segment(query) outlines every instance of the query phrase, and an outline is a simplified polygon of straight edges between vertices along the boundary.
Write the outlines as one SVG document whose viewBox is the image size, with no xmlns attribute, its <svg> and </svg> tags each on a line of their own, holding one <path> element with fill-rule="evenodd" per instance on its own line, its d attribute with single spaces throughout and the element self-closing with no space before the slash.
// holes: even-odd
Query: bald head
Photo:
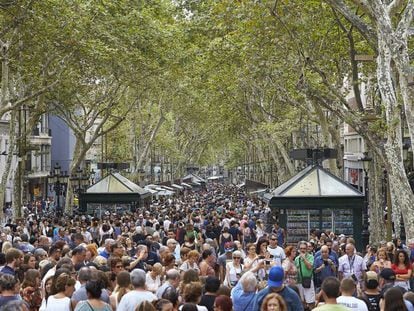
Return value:
<svg viewBox="0 0 414 311">
<path fill-rule="evenodd" d="M 327 259 L 329 256 L 329 247 L 325 245 L 324 244 L 321 248 L 321 255 L 323 259 Z"/>
</svg>

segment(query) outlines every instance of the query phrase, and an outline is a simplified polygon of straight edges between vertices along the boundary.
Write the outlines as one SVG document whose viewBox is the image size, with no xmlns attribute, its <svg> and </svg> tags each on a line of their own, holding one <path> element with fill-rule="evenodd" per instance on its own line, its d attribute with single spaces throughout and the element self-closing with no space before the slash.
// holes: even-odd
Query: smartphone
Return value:
<svg viewBox="0 0 414 311">
<path fill-rule="evenodd" d="M 352 273 L 351 278 L 355 281 L 353 282 L 358 282 L 357 278 L 354 273 L 353 275 Z"/>
</svg>

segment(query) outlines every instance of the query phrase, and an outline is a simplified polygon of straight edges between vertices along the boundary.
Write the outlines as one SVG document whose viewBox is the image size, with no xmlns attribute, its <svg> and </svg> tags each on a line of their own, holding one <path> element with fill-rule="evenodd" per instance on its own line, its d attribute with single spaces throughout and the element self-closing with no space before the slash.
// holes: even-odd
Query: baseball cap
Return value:
<svg viewBox="0 0 414 311">
<path fill-rule="evenodd" d="M 390 268 L 384 268 L 380 273 L 380 277 L 386 280 L 393 281 L 396 279 L 396 275 L 394 271 Z"/>
<path fill-rule="evenodd" d="M 279 287 L 283 284 L 284 276 L 284 271 L 282 267 L 278 266 L 274 266 L 269 270 L 268 283 L 269 287 Z"/>
<path fill-rule="evenodd" d="M 232 242 L 226 242 L 224 246 L 225 250 L 225 252 L 230 252 L 234 250 L 235 246 L 236 245 Z"/>
<path fill-rule="evenodd" d="M 371 280 L 379 281 L 378 280 L 378 276 L 376 272 L 374 271 L 370 271 L 366 272 L 366 280 L 367 282 Z"/>
<path fill-rule="evenodd" d="M 374 271 L 369 271 L 367 272 L 366 273 L 366 278 L 365 283 L 366 281 L 366 287 L 369 289 L 373 289 L 379 286 L 378 278 L 378 274 Z"/>
</svg>

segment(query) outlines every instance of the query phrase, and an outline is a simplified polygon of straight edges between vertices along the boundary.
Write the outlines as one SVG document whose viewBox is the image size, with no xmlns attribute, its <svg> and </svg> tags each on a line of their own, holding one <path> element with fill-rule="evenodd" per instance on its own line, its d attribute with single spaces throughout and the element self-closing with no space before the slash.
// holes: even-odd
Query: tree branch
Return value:
<svg viewBox="0 0 414 311">
<path fill-rule="evenodd" d="M 413 20 L 414 10 L 414 0 L 409 0 L 402 14 L 402 16 L 397 26 L 396 31 L 396 35 L 399 39 L 400 38 L 406 37 L 409 26 L 410 27 Z"/>
<path fill-rule="evenodd" d="M 387 11 L 390 17 L 396 13 L 396 11 L 402 7 L 404 2 L 403 0 L 394 0 L 388 5 L 387 10 Z"/>
<path fill-rule="evenodd" d="M 351 24 L 355 26 L 368 43 L 372 49 L 376 52 L 378 48 L 377 44 L 378 38 L 377 40 L 377 35 L 373 29 L 368 25 L 358 16 L 352 12 L 348 5 L 347 6 L 343 0 L 324 0 L 348 20 Z M 357 1 L 365 8 L 369 9 L 369 7 L 364 0 Z M 367 13 L 371 15 L 371 9 Z"/>
</svg>

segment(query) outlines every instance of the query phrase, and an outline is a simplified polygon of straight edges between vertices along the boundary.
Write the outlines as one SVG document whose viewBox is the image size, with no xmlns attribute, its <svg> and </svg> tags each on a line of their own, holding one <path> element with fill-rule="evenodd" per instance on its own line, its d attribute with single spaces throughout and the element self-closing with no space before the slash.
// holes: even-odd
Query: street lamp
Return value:
<svg viewBox="0 0 414 311">
<path fill-rule="evenodd" d="M 50 190 L 55 192 L 55 196 L 57 201 L 56 209 L 57 211 L 61 211 L 62 210 L 60 204 L 60 196 L 65 194 L 65 187 L 67 183 L 68 177 L 66 173 L 62 174 L 60 164 L 56 163 L 53 169 L 53 170 L 48 177 L 48 183 L 50 186 Z"/>
<path fill-rule="evenodd" d="M 365 193 L 364 200 L 363 218 L 362 220 L 363 224 L 362 237 L 362 242 L 364 246 L 364 247 L 369 244 L 369 239 L 370 235 L 369 230 L 369 217 L 368 213 L 369 207 L 369 184 L 368 182 L 369 178 L 368 174 L 370 163 L 373 159 L 369 157 L 368 152 L 364 152 L 362 157 L 361 160 L 363 165 L 364 175 L 364 195 Z"/>
<path fill-rule="evenodd" d="M 89 186 L 90 182 L 90 176 L 79 167 L 78 167 L 74 175 L 71 176 L 71 181 L 77 181 L 77 187 L 76 191 L 78 195 L 79 196 L 83 191 L 85 189 Z"/>
<path fill-rule="evenodd" d="M 78 167 L 74 174 L 70 177 L 70 179 L 73 183 L 73 187 L 74 191 L 77 195 L 78 201 L 78 205 L 79 207 L 81 194 L 86 191 L 86 190 L 90 185 L 94 183 L 95 177 L 95 172 L 93 169 L 89 171 L 89 167 L 82 169 Z"/>
</svg>

